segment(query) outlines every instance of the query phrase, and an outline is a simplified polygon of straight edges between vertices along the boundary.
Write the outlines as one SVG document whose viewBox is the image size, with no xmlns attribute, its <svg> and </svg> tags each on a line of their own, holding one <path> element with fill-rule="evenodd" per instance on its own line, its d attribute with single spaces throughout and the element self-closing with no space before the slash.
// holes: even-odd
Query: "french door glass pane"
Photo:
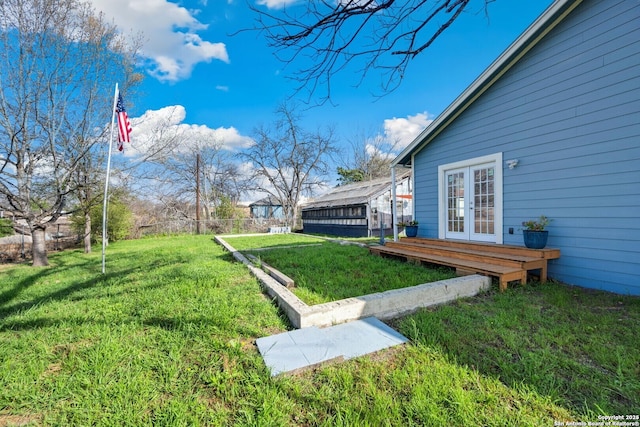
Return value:
<svg viewBox="0 0 640 427">
<path fill-rule="evenodd" d="M 447 223 L 448 231 L 453 232 L 464 232 L 464 218 L 465 214 L 464 210 L 464 172 L 456 172 L 448 175 L 447 182 L 447 204 L 448 214 Z"/>
<path fill-rule="evenodd" d="M 494 202 L 494 166 L 481 169 L 477 169 L 473 171 L 474 185 L 474 233 L 479 234 L 494 234 Z"/>
</svg>

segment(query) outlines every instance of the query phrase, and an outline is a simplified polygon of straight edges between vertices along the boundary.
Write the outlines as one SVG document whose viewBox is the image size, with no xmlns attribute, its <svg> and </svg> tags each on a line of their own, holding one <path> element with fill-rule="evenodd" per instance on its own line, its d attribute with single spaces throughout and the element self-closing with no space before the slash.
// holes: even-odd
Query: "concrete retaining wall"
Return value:
<svg viewBox="0 0 640 427">
<path fill-rule="evenodd" d="M 472 275 L 377 293 L 311 306 L 307 305 L 288 289 L 259 268 L 255 267 L 247 258 L 217 235 L 214 240 L 230 251 L 237 260 L 244 263 L 254 275 L 262 284 L 265 290 L 275 301 L 280 309 L 284 311 L 295 328 L 314 326 L 322 327 L 373 316 L 383 320 L 408 314 L 421 308 L 448 302 L 461 298 L 473 296 L 490 287 L 491 278 L 479 275 Z"/>
</svg>

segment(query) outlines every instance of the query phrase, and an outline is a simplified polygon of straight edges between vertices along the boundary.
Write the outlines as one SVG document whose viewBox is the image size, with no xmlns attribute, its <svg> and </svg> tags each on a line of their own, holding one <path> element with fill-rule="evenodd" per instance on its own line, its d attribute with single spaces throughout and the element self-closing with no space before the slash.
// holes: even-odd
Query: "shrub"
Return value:
<svg viewBox="0 0 640 427">
<path fill-rule="evenodd" d="M 0 218 L 0 237 L 2 237 L 14 235 L 13 224 L 11 220 L 7 218 Z"/>
<path fill-rule="evenodd" d="M 109 202 L 107 216 L 107 230 L 108 240 L 112 242 L 126 239 L 131 235 L 133 227 L 133 215 L 131 210 L 125 202 L 118 198 L 111 196 Z M 91 208 L 92 238 L 93 242 L 101 241 L 102 237 L 103 204 L 96 205 Z"/>
</svg>

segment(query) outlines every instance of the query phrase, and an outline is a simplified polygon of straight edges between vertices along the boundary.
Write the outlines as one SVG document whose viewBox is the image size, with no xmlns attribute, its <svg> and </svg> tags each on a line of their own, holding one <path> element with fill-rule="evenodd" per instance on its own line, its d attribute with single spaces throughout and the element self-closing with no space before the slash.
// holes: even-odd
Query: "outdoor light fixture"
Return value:
<svg viewBox="0 0 640 427">
<path fill-rule="evenodd" d="M 510 160 L 507 160 L 506 162 L 509 169 L 513 169 L 518 165 L 519 161 L 518 159 L 514 159 Z"/>
</svg>

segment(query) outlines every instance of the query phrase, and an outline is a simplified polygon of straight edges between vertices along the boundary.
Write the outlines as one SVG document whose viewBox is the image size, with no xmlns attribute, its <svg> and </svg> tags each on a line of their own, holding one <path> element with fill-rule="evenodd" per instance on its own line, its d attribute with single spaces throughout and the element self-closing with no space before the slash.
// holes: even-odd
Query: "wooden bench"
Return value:
<svg viewBox="0 0 640 427">
<path fill-rule="evenodd" d="M 451 241 L 435 239 L 411 238 L 404 238 L 397 242 L 386 242 L 384 246 L 371 246 L 369 251 L 373 254 L 399 257 L 411 260 L 449 266 L 455 268 L 458 274 L 466 274 L 475 273 L 498 277 L 501 290 L 506 290 L 508 282 L 517 280 L 522 284 L 526 284 L 528 271 L 539 270 L 542 283 L 547 280 L 547 260 L 560 257 L 560 251 L 556 249 L 533 250 L 524 247 L 470 242 Z"/>
</svg>

